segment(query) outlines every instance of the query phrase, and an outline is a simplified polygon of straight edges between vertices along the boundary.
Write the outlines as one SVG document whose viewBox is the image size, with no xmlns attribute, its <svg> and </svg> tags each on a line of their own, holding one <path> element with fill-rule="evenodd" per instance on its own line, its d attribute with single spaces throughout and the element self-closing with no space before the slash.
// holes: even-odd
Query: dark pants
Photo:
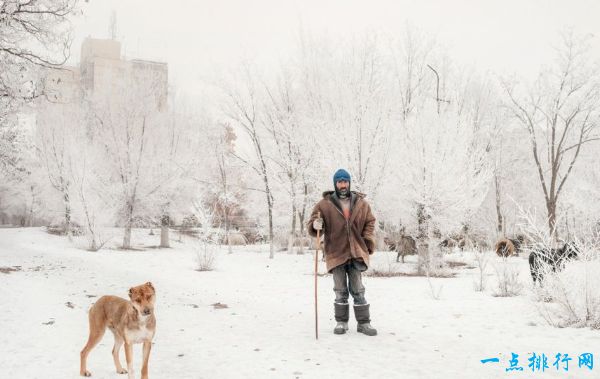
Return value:
<svg viewBox="0 0 600 379">
<path fill-rule="evenodd" d="M 332 270 L 334 285 L 334 291 L 336 295 L 335 303 L 344 304 L 348 303 L 349 294 L 351 294 L 354 301 L 354 305 L 363 305 L 368 303 L 364 296 L 365 288 L 362 283 L 362 276 L 361 272 L 366 268 L 365 264 L 361 261 L 358 262 L 350 260 L 344 264 L 336 267 Z"/>
</svg>

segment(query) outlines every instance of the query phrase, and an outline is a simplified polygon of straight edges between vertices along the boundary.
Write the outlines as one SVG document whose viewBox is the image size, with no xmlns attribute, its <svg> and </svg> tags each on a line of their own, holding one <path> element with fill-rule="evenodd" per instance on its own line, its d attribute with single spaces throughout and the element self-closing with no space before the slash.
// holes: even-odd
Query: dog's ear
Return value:
<svg viewBox="0 0 600 379">
<path fill-rule="evenodd" d="M 150 286 L 148 287 L 152 288 L 152 290 L 155 290 L 151 282 L 147 282 L 146 285 L 146 286 Z"/>
<path fill-rule="evenodd" d="M 131 298 L 133 294 L 134 289 L 133 287 L 129 289 L 129 297 Z"/>
</svg>

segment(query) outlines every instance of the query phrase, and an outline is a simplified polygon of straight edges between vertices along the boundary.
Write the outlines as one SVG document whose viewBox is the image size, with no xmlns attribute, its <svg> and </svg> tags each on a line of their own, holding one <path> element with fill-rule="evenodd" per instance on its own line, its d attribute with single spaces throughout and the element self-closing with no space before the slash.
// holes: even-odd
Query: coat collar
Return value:
<svg viewBox="0 0 600 379">
<path fill-rule="evenodd" d="M 356 199 L 361 198 L 361 199 L 366 197 L 366 194 L 359 192 L 355 191 L 351 191 L 351 193 L 352 197 L 356 196 L 358 198 Z M 328 191 L 324 191 L 322 194 L 322 197 L 326 199 L 331 196 L 335 196 L 335 191 L 330 191 L 332 190 Z"/>
<path fill-rule="evenodd" d="M 357 202 L 367 196 L 363 193 L 357 192 L 352 190 L 350 194 L 351 196 L 351 200 L 350 204 L 351 216 L 349 221 L 353 220 L 355 216 L 355 212 L 352 212 L 354 209 Z M 323 194 L 323 198 L 328 200 L 332 202 L 335 207 L 342 213 L 342 208 L 338 197 L 335 191 L 324 191 Z"/>
</svg>

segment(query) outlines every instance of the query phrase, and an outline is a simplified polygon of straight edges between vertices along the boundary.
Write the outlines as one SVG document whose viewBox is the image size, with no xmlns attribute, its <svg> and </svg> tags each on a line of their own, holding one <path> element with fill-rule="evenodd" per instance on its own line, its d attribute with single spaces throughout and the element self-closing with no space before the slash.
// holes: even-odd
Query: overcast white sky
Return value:
<svg viewBox="0 0 600 379">
<path fill-rule="evenodd" d="M 343 0 L 159 0 L 90 0 L 83 4 L 84 17 L 75 23 L 75 38 L 72 55 L 75 61 L 79 61 L 79 47 L 84 37 L 108 38 L 111 9 L 117 12 L 117 37 L 122 42 L 126 57 L 168 61 L 171 84 L 193 94 L 195 87 L 202 86 L 202 78 L 210 74 L 212 69 L 238 61 L 242 55 L 269 61 L 287 55 L 301 27 L 308 33 L 334 35 L 362 34 L 366 30 L 376 30 L 391 34 L 402 33 L 407 22 L 436 37 L 438 42 L 445 46 L 452 60 L 459 64 L 475 65 L 481 71 L 492 70 L 499 73 L 516 73 L 529 77 L 533 76 L 541 65 L 551 63 L 559 31 L 565 27 L 574 27 L 580 33 L 594 33 L 594 55 L 600 56 L 600 1 L 593 0 Z"/>
</svg>

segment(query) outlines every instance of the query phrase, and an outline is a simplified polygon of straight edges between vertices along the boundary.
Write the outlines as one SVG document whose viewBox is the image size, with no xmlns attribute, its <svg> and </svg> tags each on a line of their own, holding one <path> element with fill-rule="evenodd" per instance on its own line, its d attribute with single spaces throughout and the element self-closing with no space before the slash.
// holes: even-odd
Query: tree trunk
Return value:
<svg viewBox="0 0 600 379">
<path fill-rule="evenodd" d="M 261 163 L 263 179 L 265 186 L 265 192 L 267 199 L 268 209 L 269 229 L 269 233 L 270 251 L 269 258 L 272 259 L 274 258 L 274 241 L 273 218 L 273 197 L 270 188 L 267 173 L 266 163 L 265 162 L 260 149 L 259 150 L 259 155 L 261 158 Z"/>
<path fill-rule="evenodd" d="M 67 191 L 65 191 L 64 194 L 63 198 L 65 207 L 65 234 L 68 236 L 69 240 L 72 240 L 71 219 L 71 209 L 69 195 Z"/>
<path fill-rule="evenodd" d="M 32 198 L 30 206 L 29 217 L 29 226 L 32 227 L 34 223 L 33 220 L 33 212 L 35 201 L 35 196 L 34 187 L 32 186 L 30 187 L 31 191 L 31 194 Z"/>
<path fill-rule="evenodd" d="M 269 208 L 268 212 L 269 216 L 269 231 L 270 247 L 270 251 L 269 258 L 272 259 L 274 258 L 274 238 L 273 223 L 272 212 L 273 212 L 272 208 L 272 204 L 269 204 Z"/>
<path fill-rule="evenodd" d="M 417 240 L 418 265 L 417 270 L 417 275 L 425 275 L 429 271 L 429 267 L 431 263 L 430 261 L 429 246 L 429 242 L 427 238 L 425 238 Z"/>
<path fill-rule="evenodd" d="M 131 238 L 132 224 L 131 220 L 127 222 L 125 227 L 123 243 L 122 249 L 130 249 L 131 247 Z"/>
<path fill-rule="evenodd" d="M 131 247 L 131 239 L 133 219 L 133 206 L 131 202 L 130 201 L 127 205 L 126 210 L 126 221 L 122 248 L 125 249 L 130 249 Z"/>
<path fill-rule="evenodd" d="M 168 215 L 163 215 L 161 218 L 161 232 L 160 247 L 163 248 L 170 248 L 169 235 L 169 229 L 170 219 Z"/>
<path fill-rule="evenodd" d="M 308 185 L 304 184 L 304 188 L 302 208 L 298 212 L 299 231 L 299 235 L 302 240 L 299 247 L 298 254 L 304 254 L 304 248 L 303 243 L 305 239 L 306 235 L 304 226 L 304 222 L 306 213 L 308 189 Z"/>
<path fill-rule="evenodd" d="M 496 174 L 494 178 L 495 180 L 495 199 L 497 215 L 497 230 L 498 236 L 503 236 L 505 228 L 504 221 L 505 221 L 503 215 L 501 211 L 501 195 L 499 183 L 500 181 Z"/>
<path fill-rule="evenodd" d="M 295 231 L 296 229 L 296 215 L 297 211 L 294 203 L 292 206 L 292 216 L 290 233 L 288 239 L 288 251 L 287 249 L 288 254 L 292 254 L 294 249 L 294 243 L 296 235 Z"/>
<path fill-rule="evenodd" d="M 417 237 L 417 248 L 418 258 L 417 273 L 421 275 L 425 274 L 428 266 L 430 264 L 429 260 L 428 227 L 427 216 L 425 210 L 424 204 L 418 204 L 417 207 L 418 234 Z"/>
<path fill-rule="evenodd" d="M 443 257 L 440 249 L 436 249 L 436 245 L 432 242 L 437 239 L 432 235 L 435 231 L 431 222 L 431 216 L 427 214 L 424 204 L 418 204 L 417 209 L 418 231 L 417 242 L 418 264 L 417 274 L 429 276 L 431 272 L 435 273 L 443 267 Z"/>
<path fill-rule="evenodd" d="M 95 226 L 91 216 L 90 217 L 90 212 L 82 189 L 80 193 L 86 220 L 88 234 L 91 239 L 89 250 L 92 251 L 97 251 L 98 247 L 96 237 Z"/>
<path fill-rule="evenodd" d="M 548 225 L 550 233 L 551 240 L 555 242 L 558 241 L 558 234 L 556 228 L 556 199 L 550 199 L 546 202 L 548 217 Z"/>
<path fill-rule="evenodd" d="M 231 240 L 230 235 L 230 230 L 229 211 L 230 211 L 227 205 L 227 203 L 224 208 L 225 234 L 225 241 L 227 245 L 228 249 L 228 254 L 232 254 L 233 252 Z"/>
</svg>

